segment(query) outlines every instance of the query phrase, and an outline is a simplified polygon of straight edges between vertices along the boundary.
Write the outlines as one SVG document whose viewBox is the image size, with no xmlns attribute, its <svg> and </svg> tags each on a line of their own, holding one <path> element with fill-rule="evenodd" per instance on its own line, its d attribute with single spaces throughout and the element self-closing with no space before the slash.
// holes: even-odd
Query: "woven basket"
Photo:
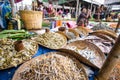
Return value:
<svg viewBox="0 0 120 80">
<path fill-rule="evenodd" d="M 21 18 L 23 21 L 26 29 L 30 30 L 31 29 L 41 29 L 42 25 L 42 12 L 38 11 L 33 11 L 21 10 L 20 13 Z"/>
</svg>

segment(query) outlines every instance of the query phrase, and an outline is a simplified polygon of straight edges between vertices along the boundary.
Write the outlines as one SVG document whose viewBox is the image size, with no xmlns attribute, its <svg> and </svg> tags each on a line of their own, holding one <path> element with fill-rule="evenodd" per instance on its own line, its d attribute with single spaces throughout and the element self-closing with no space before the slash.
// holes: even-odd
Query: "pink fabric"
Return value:
<svg viewBox="0 0 120 80">
<path fill-rule="evenodd" d="M 72 28 L 72 29 L 77 27 L 76 22 L 74 21 L 67 21 L 66 23 L 68 27 L 68 28 Z"/>
<path fill-rule="evenodd" d="M 23 0 L 14 0 L 15 3 L 21 2 Z"/>
</svg>

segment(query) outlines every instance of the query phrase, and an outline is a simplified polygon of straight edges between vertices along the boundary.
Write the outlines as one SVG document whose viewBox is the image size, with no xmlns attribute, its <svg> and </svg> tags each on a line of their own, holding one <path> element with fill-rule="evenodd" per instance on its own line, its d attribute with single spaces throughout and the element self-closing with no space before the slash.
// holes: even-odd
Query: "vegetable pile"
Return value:
<svg viewBox="0 0 120 80">
<path fill-rule="evenodd" d="M 0 38 L 7 38 L 19 40 L 25 39 L 30 37 L 34 35 L 33 33 L 29 33 L 28 31 L 22 30 L 5 30 L 1 32 L 0 33 Z"/>
</svg>

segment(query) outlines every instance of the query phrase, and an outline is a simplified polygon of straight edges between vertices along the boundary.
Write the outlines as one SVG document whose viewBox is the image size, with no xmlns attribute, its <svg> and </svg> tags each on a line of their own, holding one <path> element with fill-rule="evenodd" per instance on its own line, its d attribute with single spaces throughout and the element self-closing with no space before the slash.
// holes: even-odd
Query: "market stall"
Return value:
<svg viewBox="0 0 120 80">
<path fill-rule="evenodd" d="M 14 31 L 6 31 L 0 32 L 1 35 L 5 35 L 9 33 L 12 35 L 2 36 L 1 36 L 1 50 L 3 50 L 1 54 L 1 60 L 4 62 L 4 59 L 7 63 L 8 62 L 7 65 L 4 63 L 2 63 L 0 72 L 1 76 L 0 79 L 3 80 L 13 79 L 14 80 L 17 74 L 16 70 L 19 71 L 19 68 L 27 63 L 26 61 L 30 60 L 32 57 L 34 61 L 34 58 L 38 56 L 41 57 L 45 54 L 49 52 L 58 52 L 66 53 L 77 59 L 80 64 L 82 64 L 86 72 L 86 73 L 82 75 L 87 75 L 87 76 L 90 80 L 94 80 L 94 77 L 98 72 L 103 64 L 103 63 L 105 60 L 105 52 L 100 48 L 98 47 L 101 45 L 96 46 L 96 44 L 90 43 L 92 41 L 87 41 L 88 39 L 95 40 L 100 40 L 104 42 L 103 43 L 106 43 L 102 45 L 107 45 L 103 47 L 105 48 L 110 48 L 107 50 L 111 50 L 110 47 L 111 45 L 112 47 L 114 46 L 109 44 L 115 44 L 115 40 L 117 37 L 117 35 L 115 33 L 114 36 L 112 31 L 109 32 L 107 31 L 102 31 L 102 32 L 99 30 L 90 34 L 92 34 L 96 33 L 97 34 L 90 38 L 89 36 L 93 36 L 91 35 L 86 35 L 85 31 L 88 32 L 88 30 L 84 29 L 75 29 L 75 31 L 73 30 L 68 30 L 68 32 L 65 31 L 60 33 L 52 32 L 47 29 L 46 32 L 43 33 L 38 35 L 34 34 L 36 35 L 28 37 L 27 36 L 30 33 L 25 34 L 24 31 L 17 31 L 17 32 L 13 30 Z M 10 52 L 9 51 L 9 55 L 4 56 L 2 53 L 6 54 L 6 52 L 3 48 L 8 49 L 8 50 L 12 48 L 11 52 L 12 51 L 15 50 L 16 53 L 16 50 L 19 54 L 19 57 L 17 54 L 13 54 Z M 89 37 L 82 38 L 78 36 L 79 37 L 73 37 L 75 33 L 72 33 L 79 30 L 82 30 L 82 32 L 77 34 L 84 36 L 88 36 Z M 36 41 L 40 46 L 39 47 L 37 51 L 37 48 L 32 50 L 32 42 Z M 23 43 L 25 48 L 25 45 L 26 47 L 26 49 L 24 48 L 22 47 L 21 42 L 17 42 L 17 46 L 14 46 L 13 42 L 17 40 L 22 40 L 22 45 Z M 24 64 L 19 63 L 19 58 L 23 59 Z M 33 52 L 31 56 L 30 56 L 29 52 L 28 54 L 29 49 L 34 51 Z M 27 48 L 27 55 L 25 51 L 22 55 L 19 51 L 23 51 L 24 50 L 26 51 Z M 5 45 L 10 45 L 10 43 L 8 42 L 12 42 L 11 48 L 8 48 L 6 47 L 10 47 Z M 18 36 L 22 34 L 26 35 L 26 37 L 24 36 Z M 10 38 L 14 39 L 11 41 L 9 41 L 9 37 Z M 22 58 L 23 55 L 25 56 L 26 56 L 26 59 Z M 27 42 L 24 43 L 23 39 L 24 40 L 26 40 Z M 7 61 L 8 57 L 11 60 Z M 66 34 L 69 32 L 70 35 Z M 30 40 L 28 39 L 32 40 L 32 41 L 27 41 Z M 110 51 L 106 52 L 108 54 L 109 52 Z M 3 59 L 2 55 L 3 56 L 5 57 Z M 116 74 L 116 72 L 112 73 L 115 74 Z M 8 56 L 10 55 L 12 56 L 10 57 Z M 114 74 L 114 76 L 112 78 L 116 76 Z M 13 68 L 8 68 L 10 67 L 12 67 Z M 60 29 L 59 29 L 60 31 L 62 30 Z M 3 39 L 2 39 L 3 37 L 5 38 Z M 28 44 L 30 45 L 26 45 L 26 44 Z M 88 78 L 84 79 L 87 80 L 87 79 Z M 105 41 L 107 40 L 108 42 Z M 2 46 L 7 46 L 5 47 Z M 28 59 L 27 56 L 29 57 Z M 12 60 L 14 61 L 9 61 Z M 120 77 L 115 77 L 118 78 Z M 7 37 L 8 39 L 6 39 Z M 68 38 L 68 42 L 67 40 Z M 29 44 L 30 42 L 31 44 Z M 21 69 L 23 69 L 22 67 Z M 16 71 L 16 75 L 15 73 Z M 14 78 L 13 76 L 14 74 Z M 112 35 L 111 33 L 112 32 Z M 101 34 L 98 34 L 99 33 Z M 30 52 L 31 54 L 31 51 Z M 15 57 L 12 57 L 13 56 Z M 19 65 L 20 64 L 22 65 Z M 10 65 L 13 65 L 11 66 Z M 14 67 L 15 66 L 17 67 Z M 5 76 L 7 77 L 4 77 Z"/>
<path fill-rule="evenodd" d="M 96 24 L 89 25 L 85 27 L 83 26 L 77 26 L 75 21 L 69 21 L 61 20 L 54 25 L 56 27 L 46 28 L 42 28 L 42 23 L 43 19 L 42 16 L 42 12 L 40 11 L 20 10 L 20 16 L 24 26 L 23 30 L 4 30 L 0 32 L 0 80 L 96 80 L 94 79 L 103 80 L 119 80 L 120 78 L 120 69 L 119 65 L 120 47 L 120 37 L 119 33 L 120 19 L 115 28 L 114 27 L 110 27 L 110 24 L 107 24 L 107 25 L 102 22 L 93 22 Z"/>
</svg>

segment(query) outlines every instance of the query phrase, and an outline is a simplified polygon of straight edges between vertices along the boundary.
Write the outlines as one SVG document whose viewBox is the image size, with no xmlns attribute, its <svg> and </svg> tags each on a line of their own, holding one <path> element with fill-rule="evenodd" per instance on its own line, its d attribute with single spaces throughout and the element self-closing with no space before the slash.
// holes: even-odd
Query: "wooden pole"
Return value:
<svg viewBox="0 0 120 80">
<path fill-rule="evenodd" d="M 77 3 L 76 8 L 76 20 L 78 16 L 78 12 L 79 0 L 76 0 Z"/>
<path fill-rule="evenodd" d="M 95 14 L 96 10 L 96 6 L 94 6 L 93 14 Z"/>
<path fill-rule="evenodd" d="M 91 0 L 91 12 L 92 10 L 93 2 L 92 4 L 93 0 Z"/>
<path fill-rule="evenodd" d="M 57 13 L 58 5 L 58 1 L 54 2 L 56 3 L 56 11 Z"/>
<path fill-rule="evenodd" d="M 81 12 L 81 1 L 79 4 L 79 15 Z"/>
<path fill-rule="evenodd" d="M 12 10 L 12 17 L 15 17 L 15 9 L 14 0 L 10 0 L 10 2 Z"/>
<path fill-rule="evenodd" d="M 117 25 L 115 30 L 116 34 L 120 25 L 120 17 Z"/>
<path fill-rule="evenodd" d="M 120 59 L 120 34 L 115 44 L 111 50 L 109 55 L 104 64 L 100 71 L 96 77 L 96 80 L 108 80 L 110 76 L 111 73 L 116 65 L 116 63 L 117 65 Z"/>
</svg>

